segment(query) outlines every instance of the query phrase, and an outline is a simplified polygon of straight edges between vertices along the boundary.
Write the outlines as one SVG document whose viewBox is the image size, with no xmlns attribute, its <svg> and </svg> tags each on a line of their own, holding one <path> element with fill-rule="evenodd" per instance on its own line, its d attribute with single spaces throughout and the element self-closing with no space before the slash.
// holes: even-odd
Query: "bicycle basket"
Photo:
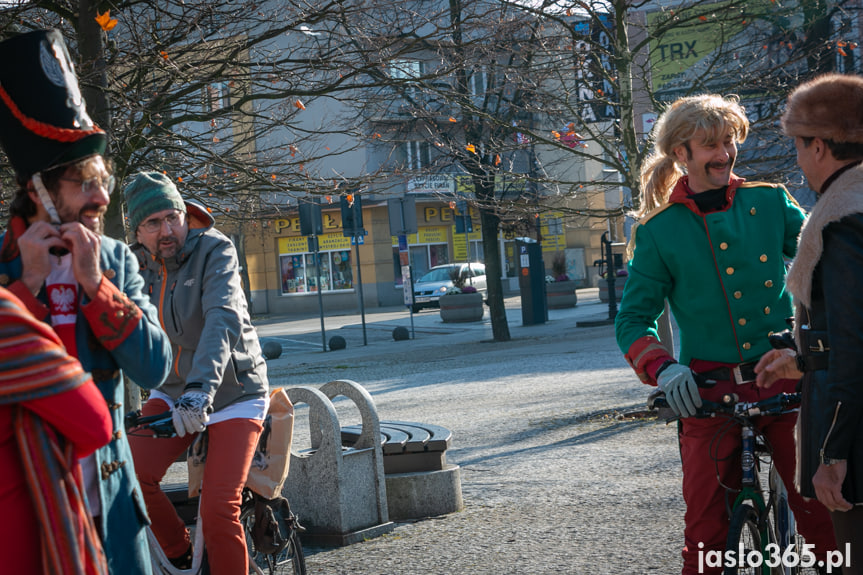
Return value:
<svg viewBox="0 0 863 575">
<path fill-rule="evenodd" d="M 290 521 L 291 513 L 288 500 L 283 497 L 277 497 L 270 500 L 255 496 L 255 521 L 252 530 L 252 539 L 256 551 L 265 554 L 274 554 L 280 552 L 287 546 L 290 533 Z"/>
</svg>

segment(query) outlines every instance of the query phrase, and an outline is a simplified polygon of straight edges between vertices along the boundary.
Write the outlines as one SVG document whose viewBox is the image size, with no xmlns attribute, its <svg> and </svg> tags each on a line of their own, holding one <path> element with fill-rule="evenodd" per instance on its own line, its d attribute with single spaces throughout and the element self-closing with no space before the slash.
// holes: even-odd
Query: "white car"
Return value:
<svg viewBox="0 0 863 575">
<path fill-rule="evenodd" d="M 487 289 L 485 270 L 484 264 L 473 262 L 471 263 L 459 263 L 445 264 L 433 267 L 424 275 L 414 282 L 413 291 L 414 296 L 412 310 L 415 314 L 425 307 L 439 307 L 439 298 L 453 288 L 453 283 L 450 278 L 450 271 L 455 268 L 465 271 L 469 268 L 467 285 L 472 285 L 485 296 Z"/>
</svg>

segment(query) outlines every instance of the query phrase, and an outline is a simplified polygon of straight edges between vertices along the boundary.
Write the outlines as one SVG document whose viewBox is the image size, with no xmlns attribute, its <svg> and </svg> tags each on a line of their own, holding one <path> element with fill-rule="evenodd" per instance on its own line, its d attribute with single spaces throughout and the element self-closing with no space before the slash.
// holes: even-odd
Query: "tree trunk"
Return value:
<svg viewBox="0 0 863 575">
<path fill-rule="evenodd" d="M 486 274 L 489 311 L 491 320 L 493 337 L 494 341 L 504 342 L 511 340 L 505 309 L 501 277 L 502 271 L 498 238 L 499 232 L 499 220 L 497 216 L 481 206 L 479 210 L 482 226 L 482 235 Z"/>
<path fill-rule="evenodd" d="M 110 105 L 107 95 L 107 67 L 105 55 L 104 34 L 95 19 L 97 8 L 93 0 L 79 0 L 77 36 L 80 59 L 78 70 L 81 92 L 85 100 L 88 113 L 95 123 L 108 134 L 109 148 L 111 144 L 111 120 Z M 104 219 L 104 234 L 125 242 L 125 230 L 121 194 L 116 192 L 113 196 Z M 110 153 L 106 151 L 106 157 L 110 157 Z"/>
</svg>

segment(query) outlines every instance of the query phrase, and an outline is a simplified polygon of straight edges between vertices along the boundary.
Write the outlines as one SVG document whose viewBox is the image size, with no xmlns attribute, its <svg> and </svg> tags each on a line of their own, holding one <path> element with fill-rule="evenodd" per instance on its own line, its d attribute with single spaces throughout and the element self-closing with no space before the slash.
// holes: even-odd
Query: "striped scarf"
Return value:
<svg viewBox="0 0 863 575">
<path fill-rule="evenodd" d="M 81 472 L 73 446 L 30 410 L 15 406 L 13 418 L 15 433 L 35 511 L 39 520 L 43 569 L 45 575 L 104 575 L 108 573 L 106 559 L 92 518 L 87 509 Z M 0 287 L 0 404 L 17 404 L 74 389 L 90 380 L 77 361 L 67 355 L 55 333 L 45 324 L 34 319 L 10 292 Z"/>
</svg>

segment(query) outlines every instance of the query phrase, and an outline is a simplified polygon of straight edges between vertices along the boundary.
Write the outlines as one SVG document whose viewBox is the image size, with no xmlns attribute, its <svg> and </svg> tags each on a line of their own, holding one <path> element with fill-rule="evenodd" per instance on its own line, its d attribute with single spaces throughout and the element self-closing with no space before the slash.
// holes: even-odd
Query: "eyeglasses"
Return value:
<svg viewBox="0 0 863 575">
<path fill-rule="evenodd" d="M 61 181 L 66 181 L 80 185 L 83 193 L 90 194 L 102 189 L 106 190 L 109 196 L 113 192 L 115 185 L 115 178 L 112 174 L 106 177 L 94 177 L 86 179 L 60 178 Z"/>
<path fill-rule="evenodd" d="M 183 220 L 183 212 L 175 211 L 161 218 L 157 218 L 149 219 L 141 223 L 139 227 L 144 231 L 150 233 L 158 232 L 162 227 L 163 222 L 167 223 L 170 228 L 174 228 L 181 224 Z"/>
</svg>

